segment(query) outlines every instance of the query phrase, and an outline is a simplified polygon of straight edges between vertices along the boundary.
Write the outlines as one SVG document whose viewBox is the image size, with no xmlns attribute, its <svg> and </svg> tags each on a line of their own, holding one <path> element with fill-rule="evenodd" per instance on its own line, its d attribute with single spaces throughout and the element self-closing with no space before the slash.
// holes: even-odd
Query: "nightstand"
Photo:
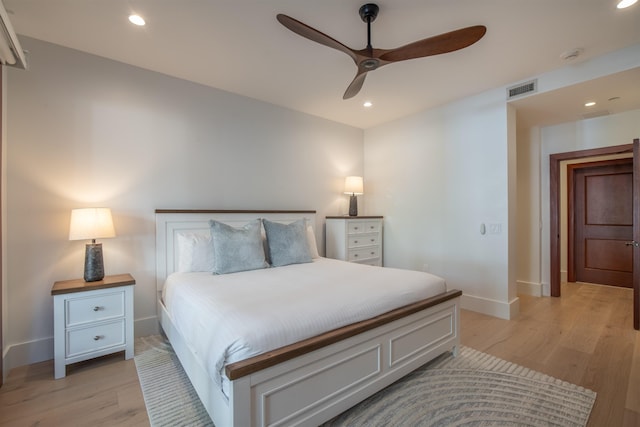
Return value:
<svg viewBox="0 0 640 427">
<path fill-rule="evenodd" d="M 383 216 L 328 216 L 326 219 L 326 253 L 327 257 L 351 262 L 355 262 L 377 266 L 382 266 L 382 242 L 383 220 Z"/>
<path fill-rule="evenodd" d="M 125 351 L 125 360 L 134 357 L 133 312 L 135 279 L 129 274 L 118 275 L 105 276 L 103 280 L 92 282 L 86 282 L 82 279 L 78 279 L 55 282 L 51 290 L 54 300 L 54 341 L 55 379 L 66 376 L 66 365 L 121 351 Z"/>
</svg>

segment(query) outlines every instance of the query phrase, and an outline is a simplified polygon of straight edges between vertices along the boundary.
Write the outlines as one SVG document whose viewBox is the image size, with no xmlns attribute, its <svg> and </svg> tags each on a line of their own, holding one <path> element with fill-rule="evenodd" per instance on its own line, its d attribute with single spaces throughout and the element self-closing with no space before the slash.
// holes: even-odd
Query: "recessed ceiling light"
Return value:
<svg viewBox="0 0 640 427">
<path fill-rule="evenodd" d="M 622 0 L 618 2 L 617 7 L 619 9 L 623 9 L 631 6 L 637 2 L 637 0 Z"/>
<path fill-rule="evenodd" d="M 363 105 L 365 108 L 369 108 L 373 106 L 372 102 L 368 101 L 365 101 L 363 104 Z"/>
<path fill-rule="evenodd" d="M 591 101 L 589 102 L 588 102 L 584 104 L 586 108 L 587 107 L 591 107 L 596 105 L 596 102 L 592 101 Z"/>
<path fill-rule="evenodd" d="M 134 14 L 133 14 L 128 17 L 129 21 L 135 25 L 139 26 L 143 26 L 145 25 L 145 21 L 141 16 Z"/>
</svg>

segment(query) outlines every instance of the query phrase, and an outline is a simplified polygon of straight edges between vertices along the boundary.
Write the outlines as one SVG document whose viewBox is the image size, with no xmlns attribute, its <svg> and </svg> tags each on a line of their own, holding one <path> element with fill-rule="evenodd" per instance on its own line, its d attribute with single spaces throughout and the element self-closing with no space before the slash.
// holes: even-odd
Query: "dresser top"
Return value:
<svg viewBox="0 0 640 427">
<path fill-rule="evenodd" d="M 326 219 L 381 219 L 384 217 L 382 216 L 352 216 L 344 215 L 342 216 L 326 216 Z"/>
<path fill-rule="evenodd" d="M 135 280 L 129 273 L 125 274 L 106 276 L 101 281 L 85 282 L 84 279 L 76 279 L 60 281 L 55 282 L 51 290 L 51 294 L 54 295 L 78 292 L 124 286 L 131 285 L 135 285 Z"/>
</svg>

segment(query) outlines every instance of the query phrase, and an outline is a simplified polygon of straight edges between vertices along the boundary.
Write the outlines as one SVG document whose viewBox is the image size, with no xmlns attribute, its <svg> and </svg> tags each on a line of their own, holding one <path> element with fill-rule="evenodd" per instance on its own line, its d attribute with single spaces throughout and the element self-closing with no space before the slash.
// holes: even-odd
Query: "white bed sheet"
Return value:
<svg viewBox="0 0 640 427">
<path fill-rule="evenodd" d="M 173 273 L 167 278 L 162 295 L 165 306 L 174 324 L 214 381 L 226 392 L 224 366 L 349 324 L 367 319 L 405 305 L 445 292 L 446 286 L 444 279 L 427 273 L 398 269 L 374 267 L 324 258 L 317 258 L 310 263 L 221 275 L 214 275 L 205 272 Z"/>
</svg>

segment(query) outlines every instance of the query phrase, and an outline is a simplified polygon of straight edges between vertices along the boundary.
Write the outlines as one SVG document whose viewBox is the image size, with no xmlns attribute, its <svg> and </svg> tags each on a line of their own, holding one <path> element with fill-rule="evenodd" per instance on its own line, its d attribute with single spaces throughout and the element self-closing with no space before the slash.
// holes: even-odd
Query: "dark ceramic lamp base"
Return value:
<svg viewBox="0 0 640 427">
<path fill-rule="evenodd" d="M 355 195 L 351 195 L 350 198 L 349 212 L 349 216 L 356 216 L 358 215 L 357 208 L 357 196 Z"/>
<path fill-rule="evenodd" d="M 98 281 L 104 279 L 104 271 L 102 247 L 102 243 L 92 243 L 86 245 L 85 259 L 84 280 L 88 282 Z"/>
</svg>

